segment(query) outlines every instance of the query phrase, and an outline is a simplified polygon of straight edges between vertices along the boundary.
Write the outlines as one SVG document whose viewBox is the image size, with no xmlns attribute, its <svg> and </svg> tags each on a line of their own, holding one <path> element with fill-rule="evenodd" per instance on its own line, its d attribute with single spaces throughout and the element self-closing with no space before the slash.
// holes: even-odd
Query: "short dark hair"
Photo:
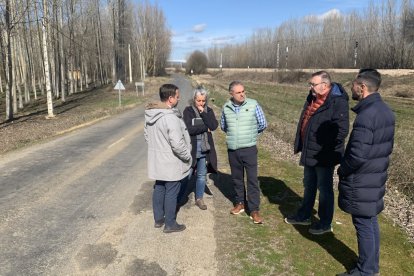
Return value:
<svg viewBox="0 0 414 276">
<path fill-rule="evenodd" d="M 229 85 L 229 92 L 231 92 L 233 90 L 234 86 L 240 85 L 244 87 L 243 83 L 240 81 L 239 81 L 235 80 L 237 81 L 232 81 Z"/>
<path fill-rule="evenodd" d="M 179 89 L 176 85 L 172 84 L 163 84 L 159 89 L 159 93 L 160 99 L 162 102 L 166 102 L 169 98 L 170 96 L 173 97 L 176 95 L 176 91 Z"/>
<path fill-rule="evenodd" d="M 328 72 L 327 72 L 323 70 L 322 71 L 318 71 L 314 73 L 311 75 L 312 77 L 319 76 L 321 77 L 322 81 L 323 82 L 329 85 L 331 84 L 331 78 Z"/>
<path fill-rule="evenodd" d="M 375 69 L 368 68 L 366 69 L 360 69 L 357 76 L 355 80 L 358 83 L 363 83 L 368 87 L 370 92 L 374 92 L 378 90 L 380 86 L 382 81 L 381 74 Z"/>
</svg>

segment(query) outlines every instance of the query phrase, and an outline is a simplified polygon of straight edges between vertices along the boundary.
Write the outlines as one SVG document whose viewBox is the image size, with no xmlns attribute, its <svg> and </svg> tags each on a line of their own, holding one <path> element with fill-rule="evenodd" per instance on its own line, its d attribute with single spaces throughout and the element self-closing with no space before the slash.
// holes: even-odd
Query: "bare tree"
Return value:
<svg viewBox="0 0 414 276">
<path fill-rule="evenodd" d="M 106 2 L 99 0 L 46 0 L 39 1 L 25 0 L 0 0 L 0 93 L 5 93 L 6 107 L 6 120 L 12 120 L 16 111 L 31 101 L 32 97 L 37 100 L 39 94 L 46 95 L 49 116 L 53 116 L 53 99 L 60 99 L 65 102 L 67 95 L 89 87 L 91 81 L 96 85 L 106 85 L 112 79 L 125 79 L 127 68 L 126 64 L 127 56 L 126 45 L 131 45 L 131 63 L 134 68 L 133 72 L 138 76 L 146 72 L 152 75 L 162 74 L 171 49 L 170 32 L 166 25 L 166 20 L 161 9 L 147 2 L 137 5 L 131 0 L 107 0 Z"/>
<path fill-rule="evenodd" d="M 47 40 L 48 35 L 46 26 L 48 22 L 47 15 L 48 15 L 47 4 L 46 0 L 43 0 L 43 15 L 44 19 L 42 23 L 43 43 L 44 66 L 45 70 L 45 81 L 46 85 L 47 101 L 48 117 L 50 118 L 54 117 L 53 108 L 52 94 L 51 87 L 49 69 L 49 67 L 48 46 L 47 48 L 48 38 Z"/>
<path fill-rule="evenodd" d="M 303 18 L 286 21 L 273 30 L 269 28 L 257 30 L 243 43 L 210 48 L 205 50 L 211 65 L 217 67 L 219 56 L 223 55 L 223 66 L 245 67 L 246 65 L 252 67 L 279 68 L 311 68 L 348 67 L 366 67 L 389 68 L 412 67 L 413 63 L 412 56 L 413 46 L 407 41 L 414 40 L 412 33 L 413 25 L 412 21 L 413 7 L 412 0 L 403 0 L 399 9 L 395 0 L 384 0 L 379 3 L 372 0 L 366 9 L 345 14 L 340 14 L 334 11 L 323 16 L 307 16 Z"/>
</svg>

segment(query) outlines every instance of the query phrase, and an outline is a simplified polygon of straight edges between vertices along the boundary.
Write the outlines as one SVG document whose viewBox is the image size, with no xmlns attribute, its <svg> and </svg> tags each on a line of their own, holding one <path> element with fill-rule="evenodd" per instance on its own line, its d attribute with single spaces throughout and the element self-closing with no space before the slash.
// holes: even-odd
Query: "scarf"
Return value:
<svg viewBox="0 0 414 276">
<path fill-rule="evenodd" d="M 208 140 L 208 134 L 209 133 L 205 132 L 196 136 L 199 140 L 201 137 L 201 152 L 204 153 L 209 151 L 210 150 L 210 146 Z M 200 113 L 197 108 L 193 105 L 192 106 L 192 107 L 195 113 L 197 118 L 201 118 Z M 207 105 L 204 110 L 207 111 Z"/>
<path fill-rule="evenodd" d="M 316 96 L 308 106 L 304 114 L 301 127 L 301 136 L 303 142 L 304 140 L 305 130 L 307 126 L 310 119 L 319 108 L 322 104 L 323 105 L 328 96 L 329 92 L 323 95 L 316 95 Z"/>
</svg>

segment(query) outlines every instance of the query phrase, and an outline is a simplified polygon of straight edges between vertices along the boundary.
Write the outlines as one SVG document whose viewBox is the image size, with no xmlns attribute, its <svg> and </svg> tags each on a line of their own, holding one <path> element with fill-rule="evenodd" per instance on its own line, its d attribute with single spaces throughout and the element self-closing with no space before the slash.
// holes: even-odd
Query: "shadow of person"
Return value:
<svg viewBox="0 0 414 276">
<path fill-rule="evenodd" d="M 213 182 L 215 187 L 231 202 L 234 202 L 236 195 L 234 188 L 232 184 L 232 180 L 230 175 L 217 171 L 218 172 L 214 174 L 210 174 L 210 178 Z"/>
<path fill-rule="evenodd" d="M 283 218 L 292 215 L 294 215 L 301 202 L 302 198 L 285 184 L 283 181 L 270 177 L 259 177 L 260 187 L 263 195 L 268 198 L 269 203 L 278 205 L 281 214 Z M 341 241 L 335 237 L 334 233 L 330 233 L 322 235 L 315 235 L 308 233 L 308 226 L 292 225 L 303 237 L 316 243 L 324 249 L 334 258 L 345 267 L 347 271 L 355 267 L 357 256 L 354 251 Z M 316 217 L 312 216 L 312 221 L 317 221 Z M 313 214 L 315 214 L 317 210 L 313 210 Z"/>
<path fill-rule="evenodd" d="M 196 183 L 197 177 L 194 171 L 191 171 L 191 176 L 184 181 L 182 181 L 182 185 L 180 189 L 179 195 L 177 197 L 177 213 L 180 209 L 180 208 L 187 204 L 190 199 L 190 195 L 194 192 L 194 196 L 195 198 Z M 205 194 L 208 196 L 213 196 L 212 192 L 208 186 L 207 175 L 206 177 Z M 213 174 L 209 174 L 209 178 L 213 180 L 214 178 Z"/>
</svg>

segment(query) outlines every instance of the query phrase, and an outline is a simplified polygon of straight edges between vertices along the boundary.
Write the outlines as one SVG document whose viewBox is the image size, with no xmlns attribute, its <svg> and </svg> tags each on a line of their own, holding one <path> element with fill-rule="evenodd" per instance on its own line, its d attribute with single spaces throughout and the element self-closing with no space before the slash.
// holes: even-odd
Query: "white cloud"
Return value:
<svg viewBox="0 0 414 276">
<path fill-rule="evenodd" d="M 206 29 L 207 25 L 208 24 L 196 24 L 198 25 L 194 25 L 192 29 L 192 31 L 196 33 L 200 33 L 204 31 Z"/>
<path fill-rule="evenodd" d="M 341 12 L 337 9 L 333 9 L 331 10 L 330 10 L 322 14 L 317 16 L 318 19 L 322 20 L 332 17 L 337 17 L 341 16 Z"/>
<path fill-rule="evenodd" d="M 306 19 L 314 21 L 313 20 L 319 21 L 320 20 L 324 20 L 328 18 L 338 17 L 342 15 L 341 14 L 340 10 L 336 9 L 332 9 L 322 14 L 317 15 L 313 14 L 311 15 L 305 16 L 305 20 Z"/>
</svg>

